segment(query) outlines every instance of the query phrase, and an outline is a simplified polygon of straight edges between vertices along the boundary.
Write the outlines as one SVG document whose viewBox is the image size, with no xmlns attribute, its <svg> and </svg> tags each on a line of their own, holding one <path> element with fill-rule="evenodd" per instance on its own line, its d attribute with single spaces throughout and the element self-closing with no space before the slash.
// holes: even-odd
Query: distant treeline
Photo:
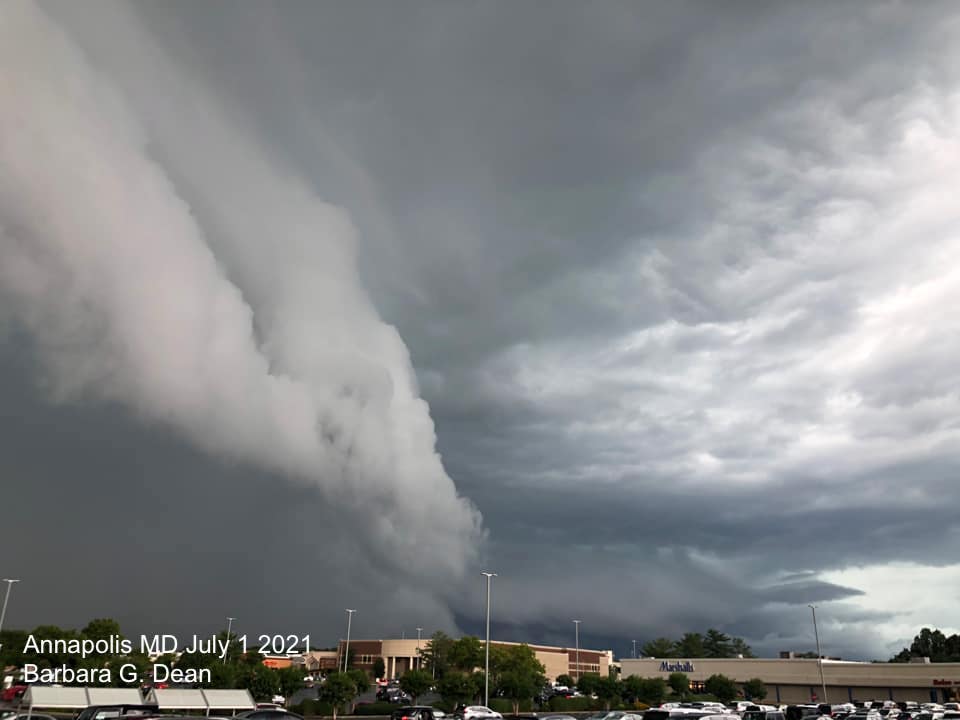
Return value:
<svg viewBox="0 0 960 720">
<path fill-rule="evenodd" d="M 909 662 L 914 658 L 928 657 L 931 662 L 960 662 L 960 635 L 954 634 L 947 636 L 938 629 L 923 628 L 908 648 L 904 648 L 889 661 L 896 663 L 904 663 Z"/>
<path fill-rule="evenodd" d="M 687 633 L 678 641 L 663 637 L 648 642 L 642 646 L 643 655 L 648 657 L 661 658 L 681 657 L 688 658 L 734 658 L 740 656 L 747 658 L 755 657 L 750 647 L 742 638 L 729 636 L 718 630 L 710 628 L 704 634 L 693 632 Z"/>
</svg>

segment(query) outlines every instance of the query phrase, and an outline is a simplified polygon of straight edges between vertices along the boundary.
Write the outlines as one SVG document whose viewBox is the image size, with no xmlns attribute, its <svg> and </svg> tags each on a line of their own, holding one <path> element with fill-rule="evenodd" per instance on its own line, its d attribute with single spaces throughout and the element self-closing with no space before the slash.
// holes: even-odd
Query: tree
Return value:
<svg viewBox="0 0 960 720">
<path fill-rule="evenodd" d="M 474 697 L 479 701 L 480 694 L 485 685 L 486 674 L 482 671 L 475 671 L 469 674 L 476 688 Z"/>
<path fill-rule="evenodd" d="M 635 675 L 630 675 L 621 681 L 621 697 L 626 702 L 632 704 L 638 701 L 643 690 L 644 683 L 644 679 Z"/>
<path fill-rule="evenodd" d="M 727 703 L 733 701 L 737 696 L 737 687 L 734 681 L 730 678 L 721 674 L 713 674 L 705 682 L 704 687 L 708 693 L 715 696 L 720 702 Z"/>
<path fill-rule="evenodd" d="M 21 668 L 23 664 L 23 651 L 28 635 L 27 631 L 15 630 L 3 630 L 0 634 L 0 667 L 6 667 L 10 665 L 14 665 Z"/>
<path fill-rule="evenodd" d="M 477 637 L 467 636 L 454 641 L 450 647 L 449 654 L 449 663 L 451 667 L 466 672 L 470 672 L 484 664 L 485 654 L 483 644 Z"/>
<path fill-rule="evenodd" d="M 437 689 L 443 700 L 454 706 L 460 703 L 465 703 L 473 699 L 478 691 L 478 686 L 473 676 L 461 671 L 446 671 L 437 684 Z"/>
<path fill-rule="evenodd" d="M 401 689 L 412 697 L 412 704 L 416 705 L 418 697 L 429 690 L 433 683 L 433 679 L 430 673 L 417 669 L 406 672 L 399 680 Z"/>
<path fill-rule="evenodd" d="M 562 686 L 569 688 L 575 687 L 575 682 L 573 678 L 568 674 L 562 674 L 556 677 L 556 684 Z"/>
<path fill-rule="evenodd" d="M 374 676 L 378 679 L 382 679 L 385 675 L 386 670 L 384 661 L 382 657 L 377 657 L 374 661 L 373 668 L 373 672 Z"/>
<path fill-rule="evenodd" d="M 611 701 L 621 694 L 621 684 L 619 680 L 613 677 L 598 678 L 595 692 L 599 700 L 603 702 L 606 710 L 610 710 Z"/>
<path fill-rule="evenodd" d="M 326 679 L 321 685 L 318 692 L 318 699 L 331 705 L 333 709 L 333 718 L 336 719 L 339 708 L 352 700 L 356 695 L 356 681 L 345 673 L 335 672 L 328 675 Z"/>
<path fill-rule="evenodd" d="M 929 657 L 932 662 L 960 662 L 960 635 L 954 634 L 946 636 L 938 629 L 923 628 L 913 640 L 909 648 L 905 648 L 890 660 L 893 662 L 908 662 L 915 657 Z"/>
<path fill-rule="evenodd" d="M 451 666 L 451 657 L 455 641 L 442 631 L 436 631 L 421 651 L 423 667 L 430 670 L 438 678 L 442 678 Z M 461 668 L 468 671 L 474 668 Z"/>
<path fill-rule="evenodd" d="M 703 642 L 703 637 L 698 633 L 691 632 L 685 634 L 677 644 L 676 649 L 676 655 L 691 658 L 700 658 L 704 657 L 705 653 Z"/>
<path fill-rule="evenodd" d="M 732 641 L 732 649 L 734 657 L 754 658 L 755 656 L 750 646 L 741 638 L 735 637 Z"/>
<path fill-rule="evenodd" d="M 209 667 L 211 674 L 211 687 L 230 689 L 238 687 L 239 678 L 244 676 L 244 668 L 235 662 L 215 663 Z"/>
<path fill-rule="evenodd" d="M 495 674 L 497 688 L 503 696 L 512 701 L 514 714 L 518 714 L 520 702 L 524 700 L 531 700 L 546 682 L 544 665 L 538 660 L 532 648 L 525 644 L 514 646 L 500 647 L 496 655 L 496 662 L 492 663 L 491 672 Z"/>
<path fill-rule="evenodd" d="M 667 680 L 667 683 L 675 695 L 684 696 L 689 690 L 689 678 L 685 673 L 675 672 L 670 674 Z"/>
<path fill-rule="evenodd" d="M 285 698 L 289 698 L 304 687 L 303 676 L 303 672 L 300 668 L 294 667 L 289 667 L 278 670 L 278 685 L 280 692 Z"/>
<path fill-rule="evenodd" d="M 347 671 L 347 675 L 352 678 L 355 684 L 357 694 L 362 694 L 366 692 L 370 689 L 370 681 L 365 671 L 358 669 L 352 669 Z"/>
<path fill-rule="evenodd" d="M 584 673 L 578 680 L 576 684 L 576 689 L 582 694 L 586 696 L 590 696 L 597 694 L 597 690 L 600 679 L 600 675 L 595 673 Z"/>
<path fill-rule="evenodd" d="M 83 638 L 95 640 L 108 640 L 113 636 L 118 636 L 122 637 L 119 623 L 115 620 L 109 618 L 93 619 L 85 626 L 81 632 Z"/>
<path fill-rule="evenodd" d="M 724 633 L 713 628 L 707 629 L 703 642 L 704 656 L 708 658 L 728 658 L 733 656 L 733 649 L 730 637 Z"/>
<path fill-rule="evenodd" d="M 747 699 L 752 700 L 763 700 L 767 694 L 767 690 L 764 681 L 759 678 L 754 678 L 747 681 L 743 684 L 744 693 Z"/>
<path fill-rule="evenodd" d="M 667 682 L 661 677 L 643 679 L 638 698 L 641 701 L 652 706 L 659 706 L 664 700 L 666 696 L 667 686 Z"/>
<path fill-rule="evenodd" d="M 664 658 L 673 656 L 675 653 L 675 642 L 665 637 L 662 637 L 644 644 L 641 649 L 644 656 L 656 658 Z"/>
<path fill-rule="evenodd" d="M 279 676 L 277 670 L 265 666 L 261 663 L 249 670 L 241 681 L 241 684 L 246 686 L 257 701 L 269 701 L 272 697 L 279 689 Z"/>
</svg>

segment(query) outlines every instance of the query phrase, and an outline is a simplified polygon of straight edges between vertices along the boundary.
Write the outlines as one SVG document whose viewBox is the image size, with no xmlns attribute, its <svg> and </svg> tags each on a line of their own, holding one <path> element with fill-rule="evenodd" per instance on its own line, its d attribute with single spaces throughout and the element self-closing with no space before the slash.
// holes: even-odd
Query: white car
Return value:
<svg viewBox="0 0 960 720">
<path fill-rule="evenodd" d="M 463 720 L 488 720 L 492 718 L 502 720 L 502 714 L 484 706 L 468 706 L 463 709 L 462 714 Z"/>
</svg>

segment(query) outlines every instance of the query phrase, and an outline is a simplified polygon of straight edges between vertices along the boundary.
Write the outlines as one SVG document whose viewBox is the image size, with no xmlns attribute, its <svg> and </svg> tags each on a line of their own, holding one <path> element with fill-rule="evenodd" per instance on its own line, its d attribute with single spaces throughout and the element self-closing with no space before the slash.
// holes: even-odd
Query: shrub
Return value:
<svg viewBox="0 0 960 720">
<path fill-rule="evenodd" d="M 326 703 L 322 703 L 313 699 L 307 699 L 302 702 L 287 709 L 304 717 L 316 715 L 323 716 L 328 716 L 332 715 L 333 710 L 332 706 Z"/>
<path fill-rule="evenodd" d="M 572 698 L 554 697 L 549 700 L 548 705 L 550 710 L 555 712 L 566 711 L 585 711 L 601 709 L 602 705 L 599 701 L 588 697 L 576 697 Z"/>
<path fill-rule="evenodd" d="M 490 698 L 490 708 L 505 715 L 513 715 L 513 701 L 503 698 Z M 519 704 L 519 711 L 526 713 L 531 712 L 533 703 L 531 699 L 521 700 Z"/>
</svg>

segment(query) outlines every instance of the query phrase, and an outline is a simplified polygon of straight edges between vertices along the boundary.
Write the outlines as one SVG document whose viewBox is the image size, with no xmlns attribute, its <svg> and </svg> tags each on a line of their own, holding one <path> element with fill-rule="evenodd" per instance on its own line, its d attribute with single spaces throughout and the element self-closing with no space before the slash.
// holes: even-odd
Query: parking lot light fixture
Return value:
<svg viewBox="0 0 960 720">
<path fill-rule="evenodd" d="M 575 635 L 576 649 L 575 653 L 576 665 L 576 682 L 579 683 L 580 675 L 579 643 L 579 629 L 581 620 L 572 620 L 575 625 Z"/>
<path fill-rule="evenodd" d="M 822 702 L 827 703 L 828 701 L 823 669 L 822 657 L 816 617 L 816 606 L 811 604 L 807 606 L 812 610 L 812 613 L 817 653 L 818 666 L 821 683 L 821 687 L 823 694 Z"/>
<path fill-rule="evenodd" d="M 490 642 L 490 611 L 491 589 L 491 578 L 497 577 L 497 573 L 485 572 L 480 573 L 486 577 L 486 632 L 485 655 L 485 669 L 484 678 L 485 682 L 484 695 L 484 703 L 485 707 L 489 707 L 489 664 Z"/>
<path fill-rule="evenodd" d="M 20 582 L 20 579 L 4 578 L 3 582 L 7 583 L 2 609 L 0 609 L 0 631 L 2 631 L 3 624 L 12 587 L 14 583 Z M 2 644 L 0 644 L 0 648 L 2 648 Z"/>
<path fill-rule="evenodd" d="M 227 647 L 229 647 L 230 639 L 231 637 L 232 623 L 236 618 L 232 617 L 228 617 L 228 625 L 226 639 Z M 226 664 L 227 658 L 227 652 L 225 649 L 223 660 L 223 664 Z"/>
<path fill-rule="evenodd" d="M 354 609 L 346 609 L 348 616 L 347 632 L 345 645 L 344 658 L 344 667 L 343 671 L 347 673 L 349 658 L 349 647 L 352 619 L 352 615 L 357 611 Z"/>
</svg>

